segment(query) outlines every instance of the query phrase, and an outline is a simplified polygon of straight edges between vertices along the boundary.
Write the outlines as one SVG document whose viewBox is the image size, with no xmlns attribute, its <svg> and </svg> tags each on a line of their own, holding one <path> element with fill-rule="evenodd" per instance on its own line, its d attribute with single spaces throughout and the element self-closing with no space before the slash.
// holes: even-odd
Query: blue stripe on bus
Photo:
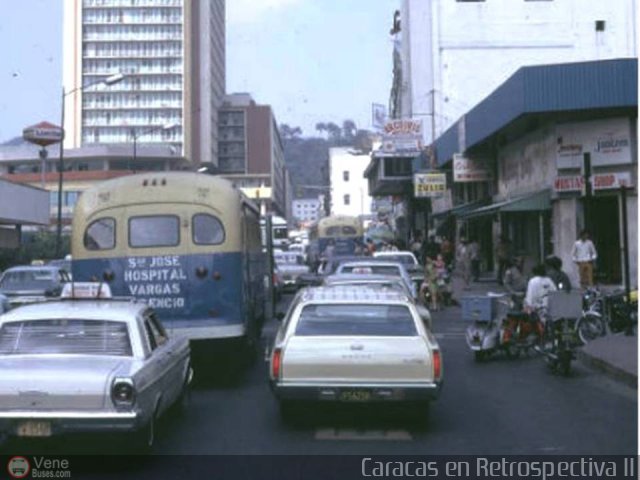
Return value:
<svg viewBox="0 0 640 480">
<path fill-rule="evenodd" d="M 264 310 L 263 276 L 259 273 L 264 262 L 261 254 L 251 255 L 247 259 L 254 267 L 254 274 L 249 279 L 254 295 L 253 299 L 244 298 L 248 289 L 243 289 L 243 253 L 236 252 L 201 255 L 170 255 L 139 257 L 123 257 L 104 259 L 73 260 L 72 268 L 74 281 L 101 281 L 105 272 L 113 272 L 113 279 L 109 283 L 114 296 L 132 297 L 146 301 L 168 325 L 176 327 L 237 325 L 244 323 L 252 299 L 255 304 L 254 314 L 261 315 Z"/>
</svg>

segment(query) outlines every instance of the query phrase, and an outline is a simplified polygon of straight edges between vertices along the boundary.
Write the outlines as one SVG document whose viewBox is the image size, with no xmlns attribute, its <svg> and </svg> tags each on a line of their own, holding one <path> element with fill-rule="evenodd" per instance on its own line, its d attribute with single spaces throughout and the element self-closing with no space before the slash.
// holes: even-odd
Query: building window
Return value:
<svg viewBox="0 0 640 480">
<path fill-rule="evenodd" d="M 346 182 L 350 181 L 349 180 L 349 171 L 343 171 L 343 180 Z"/>
<path fill-rule="evenodd" d="M 350 196 L 351 195 L 348 194 L 344 195 L 344 205 L 350 205 Z"/>
<path fill-rule="evenodd" d="M 601 32 L 605 30 L 606 22 L 603 20 L 597 20 L 595 23 L 595 29 L 597 32 Z"/>
</svg>

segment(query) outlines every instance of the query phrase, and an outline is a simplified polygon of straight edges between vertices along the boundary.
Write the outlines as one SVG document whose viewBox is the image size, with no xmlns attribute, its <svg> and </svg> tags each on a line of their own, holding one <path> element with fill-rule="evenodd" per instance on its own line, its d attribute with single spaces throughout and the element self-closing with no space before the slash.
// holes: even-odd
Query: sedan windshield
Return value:
<svg viewBox="0 0 640 480">
<path fill-rule="evenodd" d="M 21 321 L 4 323 L 0 329 L 0 355 L 37 354 L 72 354 L 118 356 L 131 356 L 132 352 L 127 327 L 124 322 L 71 319 L 46 319 L 42 320 Z"/>
<path fill-rule="evenodd" d="M 410 255 L 400 254 L 397 254 L 393 255 L 381 255 L 380 257 L 390 261 L 397 262 L 401 263 L 405 265 L 415 265 L 416 263 L 414 257 Z"/>
<path fill-rule="evenodd" d="M 42 289 L 46 289 L 52 286 L 55 282 L 54 270 L 19 270 L 6 272 L 0 281 L 0 289 L 9 291 L 13 291 L 23 289 L 35 290 Z"/>
<path fill-rule="evenodd" d="M 370 264 L 365 265 L 347 265 L 340 268 L 339 271 L 340 273 L 371 274 L 388 275 L 397 276 L 401 275 L 399 268 L 395 266 L 380 265 Z"/>
<path fill-rule="evenodd" d="M 418 334 L 417 333 L 411 312 L 406 306 L 398 305 L 323 304 L 305 306 L 302 311 L 297 325 L 295 334 L 301 336 L 414 336 Z"/>
</svg>

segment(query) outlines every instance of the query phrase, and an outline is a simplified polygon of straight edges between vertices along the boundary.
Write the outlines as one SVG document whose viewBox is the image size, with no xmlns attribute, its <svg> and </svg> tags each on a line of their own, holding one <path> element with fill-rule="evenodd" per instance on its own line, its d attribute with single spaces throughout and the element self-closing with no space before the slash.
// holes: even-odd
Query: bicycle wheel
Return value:
<svg viewBox="0 0 640 480">
<path fill-rule="evenodd" d="M 578 320 L 577 329 L 579 339 L 583 345 L 597 338 L 603 334 L 605 330 L 604 322 L 600 316 L 587 313 Z"/>
</svg>

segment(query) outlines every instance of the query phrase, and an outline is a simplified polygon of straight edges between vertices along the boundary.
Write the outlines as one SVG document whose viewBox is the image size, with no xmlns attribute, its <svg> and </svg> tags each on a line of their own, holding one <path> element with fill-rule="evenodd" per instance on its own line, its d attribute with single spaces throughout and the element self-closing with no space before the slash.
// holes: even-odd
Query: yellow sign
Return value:
<svg viewBox="0 0 640 480">
<path fill-rule="evenodd" d="M 417 198 L 440 196 L 446 191 L 446 174 L 442 173 L 428 173 L 424 174 L 414 174 L 414 196 Z"/>
</svg>

